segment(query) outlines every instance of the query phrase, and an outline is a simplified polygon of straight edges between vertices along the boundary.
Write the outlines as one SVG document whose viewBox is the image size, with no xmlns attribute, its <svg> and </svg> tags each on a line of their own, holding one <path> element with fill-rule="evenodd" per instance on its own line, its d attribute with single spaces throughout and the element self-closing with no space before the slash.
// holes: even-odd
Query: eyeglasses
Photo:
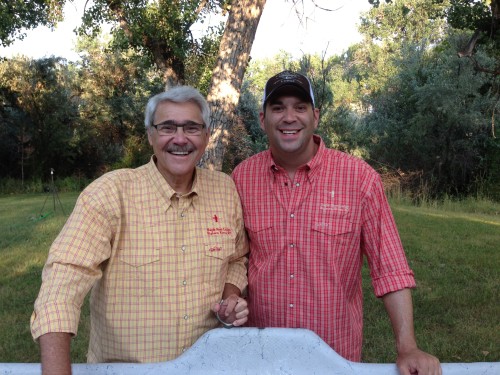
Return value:
<svg viewBox="0 0 500 375">
<path fill-rule="evenodd" d="M 192 136 L 197 136 L 201 135 L 202 131 L 207 126 L 204 124 L 200 124 L 193 122 L 189 122 L 182 124 L 177 124 L 172 121 L 168 120 L 156 125 L 154 124 L 150 126 L 155 127 L 159 135 L 170 136 L 174 135 L 177 131 L 178 126 L 179 127 L 183 128 L 184 134 Z"/>
</svg>

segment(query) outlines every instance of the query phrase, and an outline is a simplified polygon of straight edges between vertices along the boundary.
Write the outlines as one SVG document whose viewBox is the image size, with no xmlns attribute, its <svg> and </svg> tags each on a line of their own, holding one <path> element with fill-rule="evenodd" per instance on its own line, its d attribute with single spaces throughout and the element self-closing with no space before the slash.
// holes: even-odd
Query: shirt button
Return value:
<svg viewBox="0 0 500 375">
<path fill-rule="evenodd" d="M 300 187 L 300 183 L 296 183 L 296 187 Z"/>
<path fill-rule="evenodd" d="M 296 217 L 295 216 L 293 213 L 289 216 L 292 218 Z"/>
<path fill-rule="evenodd" d="M 185 214 L 183 213 L 180 214 L 181 217 L 185 217 Z"/>
<path fill-rule="evenodd" d="M 182 283 L 183 286 L 186 286 L 187 285 L 187 281 L 185 280 L 183 280 Z"/>
<path fill-rule="evenodd" d="M 294 278 L 294 274 L 291 274 L 290 277 L 292 280 Z"/>
<path fill-rule="evenodd" d="M 186 246 L 184 245 L 181 246 L 181 250 L 183 253 L 186 249 Z"/>
<path fill-rule="evenodd" d="M 184 347 L 183 347 L 182 350 L 182 352 L 184 352 L 188 349 Z"/>
<path fill-rule="evenodd" d="M 295 246 L 294 242 L 293 244 L 292 242 L 290 245 L 290 248 L 294 248 Z"/>
<path fill-rule="evenodd" d="M 184 320 L 188 320 L 189 316 L 186 314 L 185 316 L 184 314 L 184 318 L 183 316 Z"/>
<path fill-rule="evenodd" d="M 294 307 L 294 304 L 289 304 L 289 307 L 292 308 Z"/>
</svg>

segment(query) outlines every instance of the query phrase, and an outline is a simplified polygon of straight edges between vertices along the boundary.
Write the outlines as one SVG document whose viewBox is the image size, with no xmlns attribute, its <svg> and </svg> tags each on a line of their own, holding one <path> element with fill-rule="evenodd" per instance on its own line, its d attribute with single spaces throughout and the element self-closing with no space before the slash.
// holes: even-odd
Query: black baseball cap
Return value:
<svg viewBox="0 0 500 375">
<path fill-rule="evenodd" d="M 285 70 L 270 78 L 267 82 L 265 86 L 263 100 L 263 108 L 265 111 L 265 106 L 269 99 L 286 90 L 293 90 L 294 89 L 305 97 L 315 107 L 314 95 L 312 89 L 312 87 L 308 78 L 301 74 L 287 70 Z"/>
</svg>

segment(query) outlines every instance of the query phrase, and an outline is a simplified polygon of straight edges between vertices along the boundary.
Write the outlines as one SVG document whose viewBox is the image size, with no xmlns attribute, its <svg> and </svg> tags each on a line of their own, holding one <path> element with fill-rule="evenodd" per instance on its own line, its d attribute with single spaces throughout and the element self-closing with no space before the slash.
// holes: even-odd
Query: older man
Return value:
<svg viewBox="0 0 500 375">
<path fill-rule="evenodd" d="M 77 334 L 80 310 L 85 297 L 91 288 L 91 326 L 88 362 L 150 362 L 171 360 L 187 349 L 205 332 L 219 325 L 214 313 L 228 324 L 239 326 L 246 322 L 248 313 L 246 301 L 240 295 L 247 284 L 245 255 L 248 251 L 239 198 L 232 180 L 224 174 L 194 167 L 202 156 L 209 140 L 209 108 L 204 98 L 194 88 L 182 86 L 173 88 L 151 98 L 146 106 L 145 121 L 148 138 L 155 154 L 149 163 L 136 169 L 121 169 L 106 174 L 89 185 L 81 194 L 72 214 L 52 246 L 42 276 L 42 284 L 31 320 L 32 336 L 40 342 L 43 373 L 69 374 L 71 370 L 70 349 L 71 337 Z"/>
</svg>

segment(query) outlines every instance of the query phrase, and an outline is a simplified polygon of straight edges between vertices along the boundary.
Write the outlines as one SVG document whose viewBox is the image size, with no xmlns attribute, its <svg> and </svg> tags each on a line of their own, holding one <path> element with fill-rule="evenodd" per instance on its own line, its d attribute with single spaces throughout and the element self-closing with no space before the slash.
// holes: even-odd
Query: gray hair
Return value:
<svg viewBox="0 0 500 375">
<path fill-rule="evenodd" d="M 144 123 L 147 131 L 149 130 L 153 124 L 155 113 L 158 106 L 161 102 L 167 102 L 182 103 L 191 102 L 197 105 L 200 109 L 203 121 L 207 128 L 210 129 L 210 109 L 206 100 L 197 89 L 189 86 L 177 86 L 162 92 L 150 98 L 146 106 Z"/>
</svg>

